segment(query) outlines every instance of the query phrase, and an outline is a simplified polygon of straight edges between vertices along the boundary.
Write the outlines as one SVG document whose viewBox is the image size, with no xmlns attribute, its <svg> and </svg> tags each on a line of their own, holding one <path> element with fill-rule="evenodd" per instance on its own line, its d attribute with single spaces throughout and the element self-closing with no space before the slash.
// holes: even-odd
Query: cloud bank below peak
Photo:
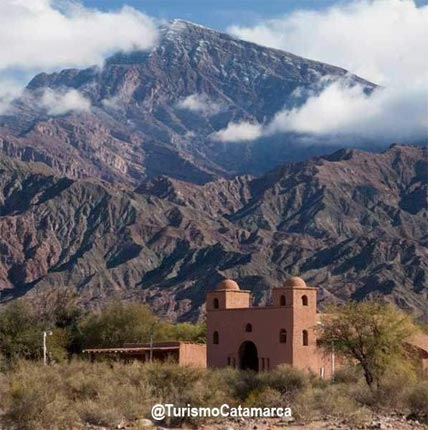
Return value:
<svg viewBox="0 0 428 430">
<path fill-rule="evenodd" d="M 348 80 L 337 80 L 329 83 L 319 94 L 311 94 L 301 106 L 291 109 L 284 109 L 276 113 L 271 121 L 264 125 L 243 121 L 239 123 L 232 122 L 225 128 L 211 135 L 213 139 L 225 142 L 238 142 L 254 140 L 279 134 L 292 133 L 308 143 L 337 143 L 337 145 L 353 145 L 358 142 L 374 141 L 379 144 L 390 143 L 394 141 L 404 141 L 411 142 L 425 139 L 428 135 L 428 90 L 427 86 L 420 84 L 411 85 L 404 89 L 396 87 L 386 88 L 378 88 L 370 94 L 366 94 L 364 86 L 359 85 L 349 86 Z"/>
<path fill-rule="evenodd" d="M 43 94 L 39 102 L 40 106 L 45 109 L 48 114 L 54 116 L 63 115 L 72 112 L 80 113 L 83 112 L 89 112 L 91 108 L 91 102 L 78 91 L 73 89 L 63 92 L 46 89 Z"/>
<path fill-rule="evenodd" d="M 204 114 L 209 116 L 214 115 L 220 112 L 223 108 L 222 104 L 214 101 L 209 98 L 206 94 L 200 94 L 196 93 L 188 96 L 181 100 L 177 103 L 177 107 L 183 110 L 187 110 L 195 113 Z"/>
<path fill-rule="evenodd" d="M 233 26 L 228 29 L 234 36 L 260 44 L 291 52 L 298 55 L 343 67 L 349 71 L 383 86 L 368 95 L 360 85 L 349 87 L 344 80 L 330 83 L 320 92 L 311 96 L 298 108 L 281 110 L 267 125 L 259 126 L 261 136 L 292 132 L 322 141 L 336 137 L 345 138 L 340 144 L 354 144 L 355 140 L 408 141 L 427 139 L 428 133 L 428 56 L 424 55 L 428 38 L 428 6 L 419 7 L 411 0 L 358 0 L 348 3 L 344 3 L 322 10 L 300 10 L 283 17 L 263 21 L 252 27 Z"/>
</svg>

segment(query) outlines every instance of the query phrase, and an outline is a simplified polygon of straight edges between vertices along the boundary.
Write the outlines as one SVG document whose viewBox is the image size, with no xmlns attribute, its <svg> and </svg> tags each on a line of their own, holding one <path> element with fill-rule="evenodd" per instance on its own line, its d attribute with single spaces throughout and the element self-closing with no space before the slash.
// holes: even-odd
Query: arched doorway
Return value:
<svg viewBox="0 0 428 430">
<path fill-rule="evenodd" d="M 253 370 L 257 372 L 259 369 L 257 346 L 253 342 L 249 341 L 244 341 L 241 345 L 239 349 L 239 365 L 240 369 L 245 370 Z"/>
</svg>

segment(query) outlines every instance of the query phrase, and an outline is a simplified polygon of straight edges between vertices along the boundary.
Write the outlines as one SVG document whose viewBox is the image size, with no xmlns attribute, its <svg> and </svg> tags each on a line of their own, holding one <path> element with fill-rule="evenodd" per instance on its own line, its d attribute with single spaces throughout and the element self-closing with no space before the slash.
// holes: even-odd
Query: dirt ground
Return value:
<svg viewBox="0 0 428 430">
<path fill-rule="evenodd" d="M 289 423 L 278 420 L 266 420 L 260 421 L 251 420 L 247 422 L 235 423 L 231 423 L 228 425 L 219 425 L 218 427 L 207 425 L 199 427 L 202 430 L 291 430 L 345 430 L 368 429 L 408 430 L 428 430 L 428 425 L 420 423 L 417 421 L 409 420 L 402 416 L 378 416 L 370 422 L 364 425 L 358 426 L 353 426 L 349 425 L 343 421 L 330 419 L 308 423 Z"/>
<path fill-rule="evenodd" d="M 258 420 L 248 419 L 246 420 L 242 419 L 234 421 L 219 423 L 203 424 L 199 426 L 184 426 L 180 428 L 170 428 L 157 425 L 148 420 L 141 420 L 135 423 L 128 423 L 110 428 L 90 426 L 83 430 L 111 430 L 115 429 L 144 430 L 346 430 L 369 429 L 400 430 L 428 430 L 428 424 L 408 419 L 403 416 L 397 415 L 395 416 L 376 416 L 370 422 L 363 425 L 355 426 L 349 425 L 344 421 L 328 418 L 308 423 L 296 423 L 278 419 L 268 419 Z"/>
</svg>

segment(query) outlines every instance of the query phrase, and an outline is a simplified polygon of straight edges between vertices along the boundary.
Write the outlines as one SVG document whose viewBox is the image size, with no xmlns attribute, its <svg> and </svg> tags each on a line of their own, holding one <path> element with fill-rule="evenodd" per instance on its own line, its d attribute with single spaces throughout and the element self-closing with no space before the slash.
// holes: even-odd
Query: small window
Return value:
<svg viewBox="0 0 428 430">
<path fill-rule="evenodd" d="M 303 330 L 302 334 L 303 340 L 303 346 L 308 346 L 308 332 L 307 330 Z"/>
<path fill-rule="evenodd" d="M 285 295 L 281 295 L 280 298 L 280 306 L 286 306 L 286 299 Z"/>
<path fill-rule="evenodd" d="M 302 305 L 304 306 L 308 306 L 308 297 L 305 295 L 303 295 L 302 298 Z"/>
<path fill-rule="evenodd" d="M 280 343 L 286 343 L 287 341 L 287 331 L 285 329 L 281 329 L 280 331 L 280 335 L 279 337 Z"/>
<path fill-rule="evenodd" d="M 213 344 L 218 345 L 219 343 L 219 334 L 216 330 L 213 334 Z"/>
<path fill-rule="evenodd" d="M 214 309 L 219 309 L 219 302 L 218 298 L 214 298 L 213 303 L 213 305 Z"/>
<path fill-rule="evenodd" d="M 248 323 L 247 323 L 245 327 L 245 331 L 248 332 L 252 332 L 252 324 Z"/>
</svg>

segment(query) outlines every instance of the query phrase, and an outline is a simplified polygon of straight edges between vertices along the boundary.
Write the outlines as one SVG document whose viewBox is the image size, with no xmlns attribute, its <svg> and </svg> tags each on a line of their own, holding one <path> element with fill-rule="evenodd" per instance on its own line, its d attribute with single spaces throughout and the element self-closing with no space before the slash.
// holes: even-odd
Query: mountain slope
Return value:
<svg viewBox="0 0 428 430">
<path fill-rule="evenodd" d="M 246 121 L 264 123 L 270 120 L 281 109 L 298 105 L 332 79 L 347 78 L 349 85 L 362 84 L 369 91 L 376 86 L 339 68 L 235 39 L 227 35 L 184 21 L 176 20 L 163 29 L 159 45 L 151 51 L 113 55 L 101 70 L 95 67 L 84 70 L 71 69 L 51 74 L 42 73 L 31 81 L 24 96 L 15 104 L 14 112 L 7 116 L 0 117 L 0 150 L 11 157 L 44 162 L 61 173 L 74 178 L 94 176 L 113 182 L 135 184 L 146 178 L 153 178 L 161 174 L 197 183 L 204 183 L 219 176 L 228 177 L 238 174 L 260 174 L 286 161 L 303 159 L 312 153 L 325 153 L 328 148 L 319 146 L 301 148 L 292 136 L 266 137 L 252 143 L 224 143 L 213 140 L 212 135 L 232 122 Z M 90 112 L 71 113 L 54 116 L 45 105 L 39 105 L 47 88 L 60 94 L 75 89 L 92 103 Z"/>
<path fill-rule="evenodd" d="M 428 317 L 425 302 L 428 292 L 428 148 L 396 145 L 384 153 L 376 154 L 353 150 L 340 151 L 328 156 L 288 165 L 257 178 L 242 176 L 230 180 L 222 179 L 202 185 L 196 185 L 163 176 L 143 183 L 133 192 L 116 188 L 94 179 L 76 180 L 55 176 L 52 170 L 41 164 L 30 164 L 3 158 L 0 162 L 0 283 L 2 300 L 63 285 L 77 289 L 83 302 L 95 307 L 113 297 L 146 301 L 159 313 L 174 319 L 196 319 L 202 315 L 205 294 L 223 277 L 235 278 L 246 288 L 253 290 L 257 302 L 266 302 L 270 288 L 282 282 L 291 274 L 301 274 L 312 286 L 320 286 L 320 302 L 381 294 L 404 308 L 415 310 L 423 319 Z"/>
</svg>

